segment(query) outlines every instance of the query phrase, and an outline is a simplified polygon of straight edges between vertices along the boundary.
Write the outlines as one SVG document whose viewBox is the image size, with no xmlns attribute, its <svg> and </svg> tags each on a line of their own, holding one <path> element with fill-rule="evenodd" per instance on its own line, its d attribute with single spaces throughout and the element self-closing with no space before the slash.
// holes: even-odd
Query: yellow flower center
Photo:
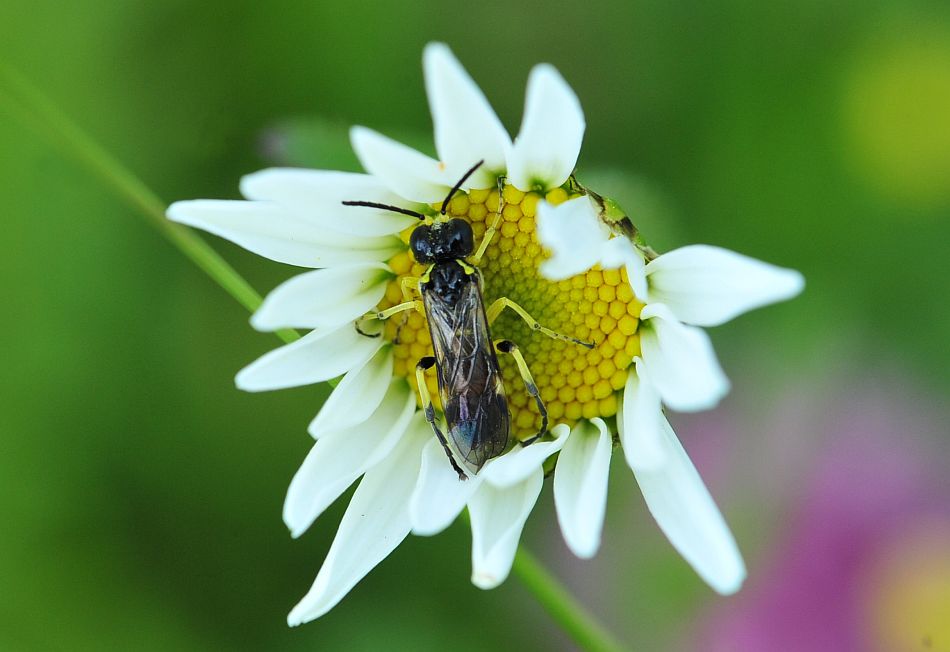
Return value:
<svg viewBox="0 0 950 652">
<path fill-rule="evenodd" d="M 579 418 L 614 417 L 618 408 L 616 391 L 623 388 L 633 357 L 639 354 L 638 318 L 643 305 L 633 295 L 624 270 L 596 269 L 555 283 L 540 276 L 538 266 L 548 255 L 537 241 L 535 216 L 541 193 L 525 193 L 508 184 L 503 190 L 504 204 L 498 229 L 479 265 L 484 281 L 485 306 L 504 296 L 521 305 L 539 323 L 561 334 L 595 344 L 593 349 L 551 338 L 530 328 L 516 313 L 506 309 L 491 326 L 492 339 L 509 339 L 520 347 L 553 423 L 574 424 Z M 384 336 L 394 342 L 394 376 L 407 378 L 416 391 L 415 364 L 421 357 L 433 355 L 427 324 L 422 314 L 413 311 L 393 317 L 385 325 Z M 498 355 L 512 419 L 512 434 L 522 440 L 535 434 L 540 424 L 540 416 L 533 400 L 527 395 L 516 365 L 510 356 Z M 477 247 L 498 212 L 498 190 L 474 190 L 454 196 L 449 206 L 450 216 L 466 218 L 472 227 Z M 379 310 L 403 302 L 401 278 L 422 276 L 427 266 L 415 262 L 408 250 L 396 254 L 388 263 L 398 277 L 391 281 Z M 570 198 L 565 189 L 557 188 L 543 197 L 555 206 Z M 426 379 L 436 407 L 440 408 L 436 375 L 430 371 Z M 411 228 L 402 235 L 407 242 Z"/>
</svg>

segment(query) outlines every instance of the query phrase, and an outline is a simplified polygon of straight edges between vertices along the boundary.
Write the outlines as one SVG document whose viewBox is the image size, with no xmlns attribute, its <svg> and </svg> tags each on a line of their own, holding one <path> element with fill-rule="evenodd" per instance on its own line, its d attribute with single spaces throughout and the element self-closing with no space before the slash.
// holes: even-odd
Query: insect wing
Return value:
<svg viewBox="0 0 950 652">
<path fill-rule="evenodd" d="M 510 425 L 502 378 L 490 336 L 481 293 L 476 278 L 464 286 L 457 302 L 449 303 L 434 293 L 424 293 L 424 301 L 436 362 L 440 395 L 450 437 L 467 467 L 476 472 L 490 459 L 502 453 L 507 445 Z"/>
</svg>

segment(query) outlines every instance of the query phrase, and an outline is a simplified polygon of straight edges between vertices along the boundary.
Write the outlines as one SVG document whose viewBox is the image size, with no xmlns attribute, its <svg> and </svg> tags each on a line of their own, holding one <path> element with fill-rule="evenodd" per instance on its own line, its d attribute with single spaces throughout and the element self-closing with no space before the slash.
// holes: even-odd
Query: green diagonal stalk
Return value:
<svg viewBox="0 0 950 652">
<path fill-rule="evenodd" d="M 165 204 L 140 180 L 87 134 L 24 77 L 4 62 L 0 61 L 0 104 L 19 120 L 47 139 L 65 155 L 85 167 L 133 208 L 174 245 L 248 310 L 254 311 L 261 305 L 261 296 L 226 261 L 192 230 L 165 219 Z M 604 628 L 533 555 L 522 548 L 516 554 L 513 571 L 548 613 L 579 646 L 591 652 L 619 652 L 623 649 Z M 276 333 L 284 342 L 292 342 L 300 337 L 294 330 L 281 330 Z"/>
<path fill-rule="evenodd" d="M 615 641 L 613 637 L 575 597 L 549 572 L 533 554 L 522 547 L 517 551 L 512 570 L 529 590 L 540 604 L 572 639 L 582 648 L 590 652 L 622 652 L 625 648 Z"/>
<path fill-rule="evenodd" d="M 186 256 L 197 265 L 243 306 L 252 312 L 260 306 L 262 299 L 250 284 L 195 232 L 165 218 L 165 204 L 144 183 L 106 151 L 27 80 L 4 62 L 0 62 L 0 80 L 5 88 L 0 100 L 14 116 L 46 138 L 66 155 L 74 159 L 92 173 L 132 207 Z M 295 331 L 287 329 L 275 333 L 285 342 L 289 343 L 300 337 Z"/>
</svg>

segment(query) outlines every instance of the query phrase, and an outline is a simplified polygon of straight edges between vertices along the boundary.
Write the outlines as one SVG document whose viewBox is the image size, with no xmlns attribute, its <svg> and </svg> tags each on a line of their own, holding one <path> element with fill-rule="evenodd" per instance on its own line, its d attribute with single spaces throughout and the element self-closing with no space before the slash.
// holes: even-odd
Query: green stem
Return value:
<svg viewBox="0 0 950 652">
<path fill-rule="evenodd" d="M 568 591 L 538 560 L 534 555 L 523 548 L 518 548 L 512 570 L 549 614 L 561 627 L 581 648 L 590 652 L 620 652 L 624 649 L 584 606 L 577 601 Z"/>
<path fill-rule="evenodd" d="M 21 121 L 48 139 L 65 154 L 85 167 L 107 185 L 183 253 L 196 264 L 243 306 L 252 312 L 261 305 L 261 296 L 228 263 L 193 231 L 166 219 L 164 203 L 139 179 L 105 150 L 62 112 L 25 78 L 0 60 L 0 82 L 7 86 L 9 92 L 0 93 L 0 103 Z M 520 547 L 515 557 L 513 571 L 540 603 L 578 645 L 591 652 L 616 652 L 623 649 L 595 619 L 533 555 Z M 276 333 L 286 343 L 300 338 L 294 330 L 281 330 Z"/>
<path fill-rule="evenodd" d="M 250 284 L 195 232 L 181 225 L 169 221 L 165 216 L 165 204 L 139 179 L 98 144 L 24 77 L 4 62 L 0 62 L 0 80 L 10 93 L 0 94 L 0 99 L 12 114 L 46 138 L 66 155 L 79 163 L 105 183 L 122 199 L 243 306 L 252 312 L 260 306 L 262 299 Z M 285 342 L 289 343 L 299 338 L 297 331 L 286 329 L 275 333 Z"/>
</svg>

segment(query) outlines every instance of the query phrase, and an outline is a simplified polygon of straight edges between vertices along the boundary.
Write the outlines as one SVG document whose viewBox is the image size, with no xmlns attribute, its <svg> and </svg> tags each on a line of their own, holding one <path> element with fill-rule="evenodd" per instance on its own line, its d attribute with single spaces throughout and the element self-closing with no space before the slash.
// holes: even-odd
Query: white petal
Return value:
<svg viewBox="0 0 950 652">
<path fill-rule="evenodd" d="M 352 145 L 364 168 L 371 174 L 382 180 L 388 188 L 400 196 L 416 202 L 430 203 L 443 200 L 456 180 L 450 181 L 443 166 L 438 162 L 405 145 L 399 143 L 365 127 L 353 127 L 350 132 Z"/>
<path fill-rule="evenodd" d="M 169 207 L 166 215 L 173 221 L 199 228 L 229 240 L 257 254 L 282 263 L 314 268 L 366 261 L 383 261 L 406 247 L 396 236 L 366 238 L 329 231 L 317 224 L 309 223 L 294 216 L 284 208 L 272 202 L 213 200 L 178 201 Z"/>
<path fill-rule="evenodd" d="M 630 283 L 636 295 L 642 298 L 646 296 L 647 290 L 643 256 L 626 237 L 613 236 L 609 228 L 600 218 L 598 209 L 590 197 L 582 196 L 554 206 L 543 200 L 539 203 L 537 225 L 539 242 L 553 254 L 541 263 L 540 268 L 542 275 L 552 280 L 561 280 L 585 272 L 597 264 L 610 269 L 626 266 Z"/>
<path fill-rule="evenodd" d="M 392 192 L 378 179 L 372 175 L 346 172 L 284 168 L 270 168 L 242 177 L 240 190 L 248 199 L 273 201 L 301 220 L 320 226 L 334 232 L 364 236 L 378 236 L 397 233 L 418 221 L 415 217 L 375 208 L 345 206 L 341 202 L 352 200 L 370 201 L 419 211 L 420 206 L 404 199 Z"/>
<path fill-rule="evenodd" d="M 473 538 L 472 557 L 472 581 L 478 588 L 487 589 L 496 587 L 506 579 L 510 571 L 523 527 L 540 493 L 543 483 L 543 472 L 538 466 L 531 475 L 520 483 L 503 489 L 495 487 L 488 483 L 483 483 L 469 502 Z"/>
<path fill-rule="evenodd" d="M 645 302 L 648 294 L 647 280 L 645 270 L 645 262 L 642 254 L 628 238 L 621 236 L 617 236 L 608 241 L 604 246 L 600 264 L 605 268 L 617 268 L 622 266 L 626 267 L 629 283 L 635 294 L 641 301 Z"/>
<path fill-rule="evenodd" d="M 506 167 L 506 154 L 511 145 L 510 137 L 482 92 L 453 55 L 448 47 L 441 43 L 430 43 L 424 50 L 424 65 L 426 88 L 433 120 L 436 149 L 440 158 L 446 165 L 448 177 L 459 177 L 480 159 L 485 162 L 468 181 L 464 187 L 484 188 L 493 187 L 498 174 L 504 174 Z"/>
<path fill-rule="evenodd" d="M 545 190 L 562 185 L 573 171 L 581 148 L 585 126 L 584 114 L 575 93 L 554 68 L 546 64 L 540 64 L 532 70 L 528 83 L 525 111 L 521 128 L 508 157 L 508 181 L 520 189 L 529 190 L 539 186 Z"/>
<path fill-rule="evenodd" d="M 410 532 L 408 508 L 409 496 L 416 482 L 419 467 L 420 451 L 428 435 L 427 428 L 420 427 L 418 418 L 386 462 L 370 470 L 359 485 L 343 517 L 333 543 L 310 591 L 294 608 L 288 616 L 288 622 L 292 627 L 312 620 L 329 611 L 371 570 L 400 544 Z M 421 426 L 426 426 L 424 419 Z"/>
<path fill-rule="evenodd" d="M 393 381 L 387 394 L 377 410 L 364 422 L 350 428 L 327 433 L 316 442 L 292 480 L 284 503 L 283 518 L 293 537 L 298 537 L 361 475 L 390 453 L 404 433 L 415 410 L 415 400 L 407 383 L 401 379 Z"/>
<path fill-rule="evenodd" d="M 698 473 L 668 423 L 663 418 L 662 425 L 667 462 L 657 469 L 633 469 L 650 512 L 672 544 L 702 578 L 720 594 L 731 594 L 739 589 L 746 575 L 745 566 L 730 531 Z"/>
<path fill-rule="evenodd" d="M 634 293 L 641 301 L 646 302 L 648 295 L 648 283 L 645 270 L 645 262 L 642 256 L 638 255 L 627 260 L 626 268 L 628 275 L 628 279 Z"/>
<path fill-rule="evenodd" d="M 539 469 L 547 458 L 560 450 L 567 440 L 571 429 L 564 424 L 558 424 L 550 432 L 556 439 L 549 441 L 539 441 L 526 446 L 515 444 L 514 448 L 504 455 L 489 461 L 479 474 L 484 480 L 499 488 L 504 488 L 520 482 L 531 475 L 535 469 Z"/>
<path fill-rule="evenodd" d="M 553 280 L 561 280 L 587 271 L 600 261 L 610 236 L 609 228 L 602 223 L 592 202 L 587 196 L 579 196 L 555 207 L 544 200 L 538 203 L 537 233 L 539 242 L 552 252 L 552 257 L 542 262 L 540 268 L 541 273 L 546 277 Z"/>
<path fill-rule="evenodd" d="M 699 328 L 681 324 L 666 306 L 659 304 L 648 304 L 641 313 L 641 319 L 646 320 L 641 331 L 641 342 L 642 356 L 648 372 L 664 403 L 674 410 L 695 411 L 714 407 L 729 390 L 729 383 L 720 367 L 708 335 Z"/>
<path fill-rule="evenodd" d="M 424 536 L 434 535 L 445 529 L 455 520 L 482 482 L 481 474 L 462 482 L 454 471 L 439 441 L 433 436 L 423 449 L 421 467 L 418 482 L 412 495 L 409 508 L 411 521 L 414 534 Z"/>
<path fill-rule="evenodd" d="M 680 321 L 701 326 L 713 326 L 721 324 L 747 311 L 796 296 L 804 287 L 804 279 L 798 271 L 775 266 L 722 248 L 705 245 L 690 245 L 664 254 L 649 263 L 646 269 L 651 300 L 665 303 Z"/>
<path fill-rule="evenodd" d="M 307 430 L 316 440 L 329 432 L 355 426 L 365 421 L 380 405 L 387 392 L 392 377 L 393 361 L 393 351 L 391 346 L 383 346 L 367 363 L 348 372 L 334 389 Z"/>
<path fill-rule="evenodd" d="M 373 338 L 360 335 L 351 324 L 331 331 L 313 331 L 296 341 L 269 352 L 240 371 L 235 378 L 237 387 L 246 391 L 265 391 L 306 385 L 329 380 L 365 363 L 382 345 L 382 338 Z"/>
<path fill-rule="evenodd" d="M 636 372 L 628 374 L 623 396 L 623 425 L 620 429 L 620 436 L 626 461 L 631 468 L 654 468 L 663 462 L 664 449 L 660 424 L 662 417 L 660 396 L 649 376 L 647 367 L 640 358 L 635 357 Z"/>
<path fill-rule="evenodd" d="M 559 456 L 555 470 L 553 486 L 555 505 L 559 524 L 566 543 L 573 553 L 580 558 L 589 558 L 595 556 L 600 544 L 606 508 L 609 468 L 612 445 L 611 435 L 602 419 L 596 418 L 592 422 L 582 421 L 575 426 Z"/>
<path fill-rule="evenodd" d="M 251 318 L 252 327 L 262 331 L 272 331 L 284 328 L 327 329 L 339 327 L 360 317 L 379 303 L 385 293 L 387 282 L 395 276 L 388 267 L 380 263 L 365 263 L 311 271 L 295 276 L 274 289 Z"/>
</svg>

